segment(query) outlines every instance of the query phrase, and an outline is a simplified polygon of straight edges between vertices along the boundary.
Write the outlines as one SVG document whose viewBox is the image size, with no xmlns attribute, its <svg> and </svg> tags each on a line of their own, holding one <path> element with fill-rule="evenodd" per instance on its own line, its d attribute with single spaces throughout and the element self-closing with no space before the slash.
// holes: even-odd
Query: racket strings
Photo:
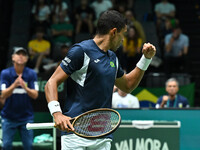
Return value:
<svg viewBox="0 0 200 150">
<path fill-rule="evenodd" d="M 90 113 L 79 118 L 78 118 L 74 124 L 75 132 L 82 135 L 89 136 L 96 136 L 101 135 L 107 133 L 111 131 L 116 127 L 119 122 L 119 115 L 114 112 L 106 111 L 108 112 L 103 111 L 100 111 L 96 112 Z"/>
</svg>

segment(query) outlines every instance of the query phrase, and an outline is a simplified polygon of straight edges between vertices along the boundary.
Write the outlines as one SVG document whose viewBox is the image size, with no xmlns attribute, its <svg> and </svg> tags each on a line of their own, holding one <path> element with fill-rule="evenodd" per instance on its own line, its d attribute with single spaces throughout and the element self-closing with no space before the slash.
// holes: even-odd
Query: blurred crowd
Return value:
<svg viewBox="0 0 200 150">
<path fill-rule="evenodd" d="M 82 0 L 78 1 L 62 0 L 37 0 L 32 2 L 32 9 L 30 35 L 30 40 L 27 44 L 30 56 L 29 66 L 34 69 L 37 73 L 42 72 L 57 66 L 59 61 L 64 57 L 68 50 L 73 44 L 93 37 L 96 25 L 96 21 L 102 12 L 109 9 L 115 9 L 122 13 L 127 19 L 127 25 L 128 29 L 124 39 L 123 45 L 117 50 L 117 55 L 121 64 L 122 68 L 128 72 L 134 68 L 140 57 L 141 53 L 141 49 L 144 42 L 149 42 L 146 38 L 146 34 L 141 22 L 136 19 L 134 8 L 134 1 L 130 0 Z M 161 55 L 159 58 L 163 64 L 158 63 L 154 65 L 163 69 L 165 73 L 169 74 L 173 72 L 185 72 L 186 61 L 189 45 L 189 39 L 187 35 L 183 34 L 179 20 L 176 16 L 176 9 L 175 5 L 167 0 L 161 0 L 153 6 L 153 19 L 157 30 L 158 44 L 161 50 Z M 63 45 L 65 48 L 63 51 Z"/>
<path fill-rule="evenodd" d="M 142 44 L 146 41 L 145 33 L 143 28 L 140 22 L 136 20 L 133 7 L 135 1 L 129 0 L 82 0 L 78 1 L 60 0 L 37 0 L 32 2 L 32 9 L 30 33 L 30 39 L 27 45 L 29 51 L 30 57 L 28 64 L 29 67 L 33 68 L 37 73 L 45 71 L 56 67 L 60 61 L 64 57 L 68 50 L 74 43 L 89 39 L 93 37 L 96 26 L 96 22 L 102 12 L 111 9 L 117 10 L 126 16 L 128 23 L 128 31 L 125 37 L 123 45 L 117 53 L 124 70 L 128 71 L 132 70 L 136 63 L 140 57 Z"/>
</svg>

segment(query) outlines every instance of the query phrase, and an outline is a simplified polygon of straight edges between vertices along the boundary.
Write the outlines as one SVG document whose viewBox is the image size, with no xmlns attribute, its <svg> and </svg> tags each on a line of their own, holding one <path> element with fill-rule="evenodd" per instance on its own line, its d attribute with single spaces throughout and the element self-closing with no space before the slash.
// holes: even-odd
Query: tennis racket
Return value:
<svg viewBox="0 0 200 150">
<path fill-rule="evenodd" d="M 94 109 L 86 112 L 76 117 L 71 119 L 70 122 L 71 122 L 73 127 L 74 127 L 74 131 L 73 131 L 76 135 L 87 138 L 96 138 L 104 136 L 114 132 L 119 126 L 121 121 L 121 117 L 119 113 L 115 110 L 107 108 L 102 108 L 98 109 Z M 55 123 L 28 123 L 26 126 L 27 129 L 50 129 L 56 127 Z"/>
</svg>

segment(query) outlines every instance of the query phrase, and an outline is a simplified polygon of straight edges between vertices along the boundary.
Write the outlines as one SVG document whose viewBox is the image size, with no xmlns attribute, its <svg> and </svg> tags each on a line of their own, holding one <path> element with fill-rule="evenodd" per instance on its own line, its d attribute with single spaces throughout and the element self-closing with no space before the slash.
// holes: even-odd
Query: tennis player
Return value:
<svg viewBox="0 0 200 150">
<path fill-rule="evenodd" d="M 12 143 L 15 134 L 17 130 L 19 130 L 23 144 L 25 150 L 32 150 L 33 135 L 33 131 L 25 129 L 28 122 L 33 122 L 34 115 L 32 106 L 31 99 L 37 99 L 38 95 L 37 74 L 31 69 L 25 66 L 28 59 L 28 54 L 25 49 L 21 47 L 15 48 L 12 56 L 13 66 L 6 69 L 2 70 L 1 75 L 1 81 L 2 99 L 5 99 L 5 103 L 1 113 L 2 120 L 1 121 L 2 125 L 3 137 L 3 150 L 12 150 Z"/>
<path fill-rule="evenodd" d="M 110 10 L 104 12 L 100 17 L 97 24 L 96 34 L 94 38 L 74 45 L 69 51 L 67 55 L 48 81 L 45 87 L 45 92 L 49 110 L 54 118 L 57 128 L 63 131 L 70 130 L 74 130 L 74 129 L 69 121 L 69 119 L 89 110 L 97 108 L 111 108 L 113 88 L 115 85 L 123 91 L 128 93 L 137 87 L 150 63 L 152 58 L 156 54 L 156 49 L 152 44 L 148 43 L 144 44 L 142 51 L 143 55 L 134 70 L 127 74 L 124 73 L 114 52 L 115 52 L 122 43 L 124 38 L 124 34 L 127 30 L 126 21 L 122 15 L 118 11 Z M 110 150 L 111 146 L 112 136 L 110 135 L 104 138 L 96 139 L 87 139 L 79 137 L 74 134 L 70 134 L 66 132 L 63 132 L 61 138 L 61 144 L 62 150 L 102 150 Z M 65 106 L 61 109 L 59 102 L 57 88 L 59 84 L 66 80 L 67 78 L 67 86 Z"/>
</svg>

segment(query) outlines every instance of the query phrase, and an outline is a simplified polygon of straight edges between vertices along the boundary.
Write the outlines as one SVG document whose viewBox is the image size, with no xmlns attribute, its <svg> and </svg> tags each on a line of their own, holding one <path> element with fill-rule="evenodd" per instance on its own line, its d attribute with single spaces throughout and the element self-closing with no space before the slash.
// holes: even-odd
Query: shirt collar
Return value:
<svg viewBox="0 0 200 150">
<path fill-rule="evenodd" d="M 14 66 L 12 67 L 11 68 L 11 75 L 14 77 L 18 77 L 18 76 L 15 70 Z M 22 74 L 22 79 L 24 77 L 24 73 L 26 68 L 25 66 Z"/>
</svg>

